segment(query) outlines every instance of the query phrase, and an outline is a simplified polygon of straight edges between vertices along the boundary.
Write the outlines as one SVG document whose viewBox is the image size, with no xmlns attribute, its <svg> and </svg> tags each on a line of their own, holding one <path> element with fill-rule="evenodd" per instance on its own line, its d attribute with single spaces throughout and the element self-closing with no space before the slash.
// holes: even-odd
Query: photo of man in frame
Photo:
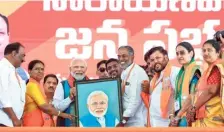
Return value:
<svg viewBox="0 0 224 132">
<path fill-rule="evenodd" d="M 87 99 L 87 107 L 90 113 L 80 119 L 80 127 L 115 127 L 119 122 L 119 121 L 113 114 L 108 112 L 108 96 L 102 91 L 92 91 L 94 92 L 90 93 Z"/>
</svg>

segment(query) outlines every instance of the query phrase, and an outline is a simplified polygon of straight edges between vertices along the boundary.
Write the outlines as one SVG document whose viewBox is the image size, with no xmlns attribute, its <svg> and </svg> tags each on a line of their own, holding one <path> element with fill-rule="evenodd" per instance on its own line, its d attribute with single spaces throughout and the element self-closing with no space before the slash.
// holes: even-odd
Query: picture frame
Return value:
<svg viewBox="0 0 224 132">
<path fill-rule="evenodd" d="M 98 79 L 83 81 L 77 81 L 76 84 L 76 103 L 75 101 L 76 109 L 76 124 L 80 127 L 116 127 L 116 126 L 122 119 L 122 111 L 123 113 L 121 90 L 121 83 L 120 79 L 113 79 L 107 78 L 109 79 Z"/>
</svg>

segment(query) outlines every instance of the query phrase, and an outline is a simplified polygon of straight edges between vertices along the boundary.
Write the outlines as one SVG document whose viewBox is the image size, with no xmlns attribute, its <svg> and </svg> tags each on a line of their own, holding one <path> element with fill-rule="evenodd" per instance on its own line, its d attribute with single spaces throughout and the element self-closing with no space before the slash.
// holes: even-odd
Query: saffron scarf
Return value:
<svg viewBox="0 0 224 132">
<path fill-rule="evenodd" d="M 182 66 L 182 67 L 179 72 L 176 79 L 177 81 L 176 80 L 175 91 L 175 100 L 179 101 L 180 107 L 181 108 L 182 108 L 184 101 L 185 100 L 186 100 L 190 93 L 189 94 L 190 88 L 190 84 L 193 77 L 197 69 L 198 70 L 200 71 L 200 68 L 196 63 L 194 59 L 192 59 L 187 65 L 186 67 Z M 193 92 L 195 91 L 190 91 Z"/>
<path fill-rule="evenodd" d="M 211 72 L 214 67 L 215 66 L 222 62 L 223 61 L 219 59 L 217 60 L 209 66 L 205 72 L 203 74 L 199 81 L 197 88 L 197 92 L 195 98 L 198 99 L 200 95 L 201 95 L 203 91 L 208 90 L 207 84 L 207 80 Z M 206 109 L 204 104 L 203 106 L 201 106 L 199 110 L 196 112 L 196 116 L 198 119 L 206 117 L 205 116 L 205 111 Z M 221 89 L 221 95 L 222 93 L 222 87 Z M 220 88 L 222 86 L 221 84 Z M 194 102 L 196 102 L 195 100 Z M 222 84 L 222 81 L 221 82 Z M 222 100 L 223 102 L 223 99 Z"/>
<path fill-rule="evenodd" d="M 151 84 L 150 89 L 150 93 L 154 92 L 153 91 L 157 86 L 160 82 L 162 83 L 162 90 L 160 102 L 161 106 L 160 104 L 161 113 L 161 117 L 165 119 L 168 117 L 168 113 L 170 102 L 172 98 L 173 91 L 170 80 L 170 76 L 172 67 L 172 65 L 169 61 L 164 70 L 164 72 L 163 77 L 161 81 L 158 82 L 157 81 L 160 75 L 159 73 L 156 73 L 153 78 Z"/>
</svg>

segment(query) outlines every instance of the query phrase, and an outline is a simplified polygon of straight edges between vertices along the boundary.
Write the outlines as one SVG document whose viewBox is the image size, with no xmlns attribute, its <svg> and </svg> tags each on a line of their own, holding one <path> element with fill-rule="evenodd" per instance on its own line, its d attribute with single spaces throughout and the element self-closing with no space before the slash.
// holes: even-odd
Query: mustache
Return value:
<svg viewBox="0 0 224 132">
<path fill-rule="evenodd" d="M 102 108 L 97 108 L 99 109 L 94 110 L 94 112 L 102 111 L 106 110 Z"/>
<path fill-rule="evenodd" d="M 84 74 L 81 72 L 76 72 L 73 74 Z"/>
<path fill-rule="evenodd" d="M 53 89 L 55 88 L 52 87 L 48 87 Z"/>
<path fill-rule="evenodd" d="M 154 68 L 156 68 L 156 66 L 159 66 L 157 65 L 162 66 L 162 64 L 158 62 L 156 64 L 155 62 Z"/>
<path fill-rule="evenodd" d="M 160 63 L 157 63 L 154 65 L 154 69 L 153 69 L 156 73 L 161 72 L 165 67 L 163 64 Z M 158 68 L 157 68 L 158 65 Z M 158 68 L 160 68 L 158 69 Z"/>
</svg>

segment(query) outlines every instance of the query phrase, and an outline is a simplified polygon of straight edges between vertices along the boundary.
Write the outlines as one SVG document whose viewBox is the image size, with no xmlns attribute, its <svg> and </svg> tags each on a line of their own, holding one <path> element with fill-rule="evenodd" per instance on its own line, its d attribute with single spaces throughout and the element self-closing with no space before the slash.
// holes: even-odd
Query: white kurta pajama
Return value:
<svg viewBox="0 0 224 132">
<path fill-rule="evenodd" d="M 147 109 L 144 104 L 140 94 L 141 94 L 142 87 L 141 89 L 141 83 L 145 80 L 149 80 L 149 79 L 146 73 L 139 65 L 135 64 L 135 65 L 132 70 L 125 86 L 125 90 L 123 96 L 122 95 L 123 104 L 123 108 L 124 112 L 123 113 L 123 117 L 130 117 L 125 126 L 128 127 L 143 127 L 146 125 L 147 115 Z M 134 64 L 132 64 L 122 72 L 121 77 L 122 81 L 126 80 L 127 77 L 129 72 Z"/>
<path fill-rule="evenodd" d="M 160 102 L 162 90 L 162 81 L 161 81 L 163 77 L 164 71 L 162 71 L 159 78 L 156 83 L 156 84 L 158 83 L 154 89 L 151 95 L 150 100 L 150 109 L 149 107 L 150 115 L 150 123 L 151 127 L 168 127 L 170 122 L 169 118 L 163 119 L 161 116 Z M 169 77 L 170 79 L 171 85 L 173 89 L 174 90 L 175 90 L 175 86 L 176 78 L 179 72 L 180 68 L 172 66 L 171 73 Z"/>
</svg>

